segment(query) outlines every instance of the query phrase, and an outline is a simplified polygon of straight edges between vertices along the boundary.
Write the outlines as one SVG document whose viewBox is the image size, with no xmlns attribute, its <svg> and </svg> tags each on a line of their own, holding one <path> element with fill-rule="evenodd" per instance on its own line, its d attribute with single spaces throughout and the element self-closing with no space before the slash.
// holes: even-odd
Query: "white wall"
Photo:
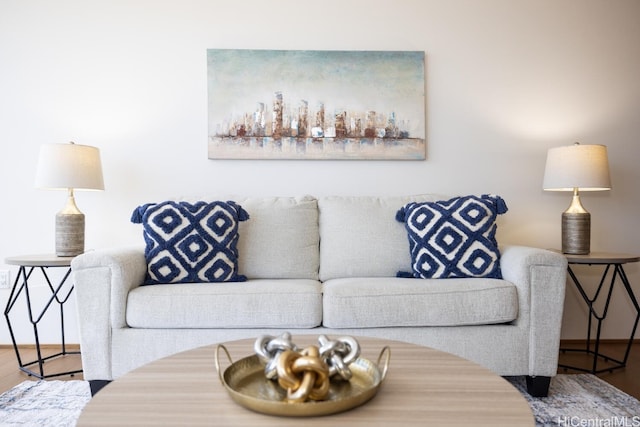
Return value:
<svg viewBox="0 0 640 427">
<path fill-rule="evenodd" d="M 640 253 L 639 209 L 640 65 L 640 3 L 636 0 L 481 0 L 328 0 L 160 1 L 122 0 L 102 1 L 0 0 L 0 180 L 1 184 L 0 269 L 18 270 L 1 262 L 11 255 L 53 252 L 55 213 L 64 205 L 64 193 L 33 189 L 36 157 L 41 144 L 68 141 L 98 146 L 102 151 L 106 192 L 78 192 L 76 201 L 87 217 L 87 248 L 143 243 L 140 228 L 128 222 L 132 209 L 139 204 L 180 195 L 224 194 L 269 195 L 333 194 L 498 193 L 505 198 L 511 210 L 500 222 L 499 241 L 553 248 L 560 245 L 560 214 L 569 204 L 569 194 L 542 192 L 541 184 L 547 148 L 579 142 L 608 145 L 614 190 L 584 195 L 583 202 L 592 215 L 592 250 Z M 389 50 L 420 50 L 426 53 L 427 161 L 213 161 L 207 159 L 206 48 Z M 603 335 L 608 338 L 626 338 L 632 320 L 631 305 L 618 291 Z M 568 288 L 562 338 L 583 338 L 584 312 L 572 287 Z M 636 291 L 640 294 L 640 271 L 636 263 L 626 269 Z M 57 342 L 56 328 L 48 326 L 42 342 Z M 71 304 L 69 342 L 78 342 Z M 19 341 L 32 341 L 26 323 L 18 329 Z M 5 324 L 1 324 L 0 343 L 10 343 Z M 8 291 L 2 290 L 0 302 L 7 301 Z"/>
</svg>

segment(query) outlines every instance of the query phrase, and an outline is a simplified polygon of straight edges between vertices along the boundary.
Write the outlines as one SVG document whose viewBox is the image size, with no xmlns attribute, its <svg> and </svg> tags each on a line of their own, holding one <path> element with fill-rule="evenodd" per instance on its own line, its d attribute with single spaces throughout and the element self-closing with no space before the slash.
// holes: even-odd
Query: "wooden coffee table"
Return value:
<svg viewBox="0 0 640 427">
<path fill-rule="evenodd" d="M 504 379 L 479 365 L 448 353 L 407 343 L 362 337 L 357 337 L 362 349 L 361 355 L 375 363 L 384 345 L 391 346 L 391 358 L 386 378 L 376 396 L 364 405 L 342 413 L 318 417 L 281 417 L 255 413 L 233 402 L 220 382 L 214 365 L 216 345 L 194 349 L 152 362 L 121 377 L 104 388 L 86 405 L 78 421 L 78 426 L 207 425 L 258 425 L 262 426 L 339 425 L 360 426 L 382 425 L 502 426 L 534 426 L 534 419 L 528 403 L 520 393 Z M 234 361 L 253 354 L 253 339 L 224 343 Z M 316 344 L 317 335 L 294 335 L 292 340 L 300 346 Z M 224 370 L 230 364 L 221 357 L 221 364 Z"/>
</svg>

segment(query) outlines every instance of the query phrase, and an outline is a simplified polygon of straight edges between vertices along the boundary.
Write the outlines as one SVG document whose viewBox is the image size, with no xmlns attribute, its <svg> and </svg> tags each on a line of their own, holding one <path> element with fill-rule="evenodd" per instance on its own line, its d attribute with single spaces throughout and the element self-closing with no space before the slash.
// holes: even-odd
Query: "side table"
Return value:
<svg viewBox="0 0 640 427">
<path fill-rule="evenodd" d="M 83 372 L 79 370 L 45 374 L 44 363 L 49 360 L 70 354 L 79 354 L 79 351 L 67 351 L 65 340 L 64 313 L 64 307 L 74 288 L 72 283 L 65 284 L 71 272 L 70 268 L 72 257 L 62 257 L 49 254 L 45 255 L 29 255 L 6 258 L 5 263 L 20 266 L 4 312 L 18 362 L 20 370 L 32 376 L 42 379 L 66 375 L 72 375 Z M 30 322 L 33 327 L 37 359 L 30 362 L 23 362 L 15 337 L 10 317 L 10 313 L 22 293 L 25 298 Z M 54 301 L 58 304 L 59 310 L 61 337 L 61 351 L 43 358 L 38 330 L 38 325 L 47 311 Z M 52 294 L 39 313 L 34 311 L 29 286 L 29 279 L 38 268 L 41 272 Z M 66 272 L 58 285 L 54 287 L 47 273 L 47 268 L 67 268 Z M 31 369 L 31 365 L 37 365 L 37 372 Z"/>
<path fill-rule="evenodd" d="M 579 367 L 559 364 L 560 367 L 596 374 L 604 372 L 608 372 L 625 367 L 634 338 L 640 318 L 640 307 L 623 267 L 624 264 L 640 261 L 640 256 L 627 254 L 594 252 L 586 255 L 580 255 L 564 254 L 568 261 L 568 272 L 572 280 L 589 309 L 586 348 L 578 349 L 570 349 L 560 348 L 561 352 L 580 352 L 593 356 L 593 366 L 589 369 Z M 608 314 L 615 280 L 619 279 L 636 311 L 636 315 L 623 359 L 621 360 L 600 353 L 600 339 L 602 324 Z M 578 264 L 587 265 L 603 266 L 604 270 L 598 286 L 593 297 L 589 297 L 571 267 Z M 600 313 L 594 306 L 604 290 L 606 291 L 606 297 L 602 294 L 604 302 Z M 601 369 L 596 369 L 599 358 L 614 365 Z M 596 334 L 592 349 L 591 336 L 593 321 L 596 321 Z M 608 276 L 610 276 L 608 289 L 604 289 L 606 281 Z"/>
</svg>

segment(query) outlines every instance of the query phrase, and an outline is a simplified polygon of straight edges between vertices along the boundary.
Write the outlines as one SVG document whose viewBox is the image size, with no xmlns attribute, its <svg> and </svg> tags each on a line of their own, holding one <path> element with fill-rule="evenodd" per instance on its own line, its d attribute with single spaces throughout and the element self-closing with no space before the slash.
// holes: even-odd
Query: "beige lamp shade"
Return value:
<svg viewBox="0 0 640 427">
<path fill-rule="evenodd" d="M 577 188 L 582 191 L 599 191 L 611 189 L 611 185 L 608 162 L 607 149 L 605 145 L 584 145 L 577 144 L 570 146 L 566 146 L 549 149 L 545 168 L 543 188 L 548 191 L 572 191 Z"/>
<path fill-rule="evenodd" d="M 39 157 L 35 183 L 36 188 L 59 189 L 104 190 L 103 176 L 99 149 L 91 146 L 70 143 L 68 144 L 46 144 L 41 147 Z"/>
</svg>

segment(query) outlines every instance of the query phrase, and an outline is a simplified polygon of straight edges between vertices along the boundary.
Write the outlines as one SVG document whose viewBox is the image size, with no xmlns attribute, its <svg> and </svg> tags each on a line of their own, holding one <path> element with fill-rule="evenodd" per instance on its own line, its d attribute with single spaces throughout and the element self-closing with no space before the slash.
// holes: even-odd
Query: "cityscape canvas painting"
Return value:
<svg viewBox="0 0 640 427">
<path fill-rule="evenodd" d="M 424 52 L 411 51 L 315 51 L 207 49 L 208 90 L 208 158 L 213 159 L 351 159 L 374 160 L 424 160 L 426 155 Z"/>
</svg>

